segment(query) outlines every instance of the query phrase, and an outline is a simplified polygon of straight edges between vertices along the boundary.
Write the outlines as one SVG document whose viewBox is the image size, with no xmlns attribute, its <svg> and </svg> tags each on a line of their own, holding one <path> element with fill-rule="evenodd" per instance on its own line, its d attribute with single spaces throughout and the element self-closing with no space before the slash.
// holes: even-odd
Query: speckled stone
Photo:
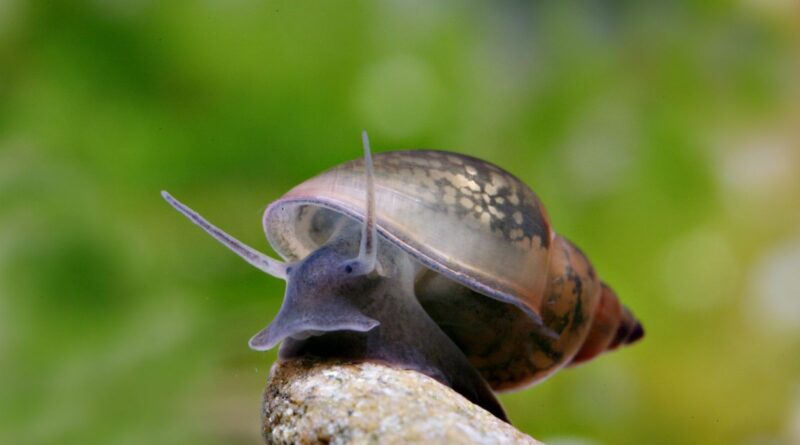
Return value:
<svg viewBox="0 0 800 445">
<path fill-rule="evenodd" d="M 351 363 L 339 361 L 316 361 L 312 359 L 299 359 L 280 363 L 271 370 L 262 405 L 263 435 L 268 444 L 463 444 L 536 444 L 540 443 L 498 419 L 449 388 L 422 374 L 373 363 Z"/>
</svg>

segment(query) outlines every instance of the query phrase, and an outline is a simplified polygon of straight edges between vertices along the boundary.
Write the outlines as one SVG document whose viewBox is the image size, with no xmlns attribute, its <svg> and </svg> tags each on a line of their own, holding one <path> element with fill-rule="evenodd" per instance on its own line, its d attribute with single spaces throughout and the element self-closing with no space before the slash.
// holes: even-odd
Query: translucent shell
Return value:
<svg viewBox="0 0 800 445">
<path fill-rule="evenodd" d="M 542 302 L 548 279 L 548 262 L 554 235 L 542 204 L 530 188 L 506 171 L 485 161 L 455 153 L 419 150 L 378 153 L 374 155 L 376 218 L 379 234 L 405 251 L 425 266 L 479 293 L 516 306 L 540 321 Z M 333 168 L 296 186 L 266 209 L 263 222 L 268 241 L 280 255 L 291 261 L 301 259 L 319 247 L 325 240 L 326 224 L 331 224 L 325 208 L 363 222 L 364 216 L 365 177 L 363 160 L 354 160 Z"/>
</svg>

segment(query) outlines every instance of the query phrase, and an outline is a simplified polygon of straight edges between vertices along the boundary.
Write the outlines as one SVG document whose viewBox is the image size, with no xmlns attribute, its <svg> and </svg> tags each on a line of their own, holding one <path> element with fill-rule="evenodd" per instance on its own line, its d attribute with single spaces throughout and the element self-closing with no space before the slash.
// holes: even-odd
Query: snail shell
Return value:
<svg viewBox="0 0 800 445">
<path fill-rule="evenodd" d="M 428 313 L 458 346 L 494 390 L 514 389 L 539 381 L 564 366 L 585 361 L 606 350 L 638 340 L 644 333 L 641 326 L 607 286 L 601 283 L 586 256 L 570 242 L 554 233 L 545 209 L 533 191 L 513 175 L 490 163 L 457 153 L 421 150 L 378 153 L 374 158 L 375 222 L 379 236 L 402 250 L 424 266 L 416 278 L 415 293 Z M 359 221 L 365 220 L 365 165 L 362 159 L 341 164 L 294 187 L 266 209 L 262 223 L 271 246 L 287 261 L 299 261 L 323 246 L 333 229 L 331 213 L 344 215 Z"/>
</svg>

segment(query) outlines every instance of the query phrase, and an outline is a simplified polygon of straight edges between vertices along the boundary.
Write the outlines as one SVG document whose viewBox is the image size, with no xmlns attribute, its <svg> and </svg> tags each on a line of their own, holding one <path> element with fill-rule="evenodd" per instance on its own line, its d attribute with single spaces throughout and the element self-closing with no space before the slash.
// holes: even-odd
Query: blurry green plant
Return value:
<svg viewBox="0 0 800 445">
<path fill-rule="evenodd" d="M 790 1 L 724 1 L 656 3 L 591 1 L 580 7 L 561 4 L 422 2 L 266 2 L 0 1 L 0 376 L 0 443 L 28 444 L 49 443 L 258 443 L 260 392 L 274 355 L 249 352 L 245 341 L 276 313 L 283 289 L 191 228 L 159 199 L 158 191 L 167 187 L 232 233 L 255 245 L 262 239 L 259 217 L 267 203 L 305 178 L 359 154 L 359 129 L 369 129 L 376 151 L 422 147 L 460 151 L 503 165 L 536 189 L 561 232 L 586 248 L 596 266 L 647 325 L 648 338 L 640 345 L 554 377 L 534 390 L 503 396 L 514 423 L 546 443 L 800 443 L 800 339 L 800 155 L 798 148 L 798 4 Z"/>
</svg>

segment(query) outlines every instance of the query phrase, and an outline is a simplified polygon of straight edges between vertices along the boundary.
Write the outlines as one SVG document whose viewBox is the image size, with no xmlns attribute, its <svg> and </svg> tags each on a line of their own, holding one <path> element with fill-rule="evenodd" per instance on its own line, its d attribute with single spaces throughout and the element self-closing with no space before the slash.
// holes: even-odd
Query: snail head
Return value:
<svg viewBox="0 0 800 445">
<path fill-rule="evenodd" d="M 279 314 L 271 324 L 252 338 L 248 345 L 257 351 L 270 349 L 287 337 L 301 338 L 339 330 L 363 332 L 373 329 L 381 323 L 366 316 L 359 309 L 358 296 L 369 295 L 368 288 L 378 282 L 375 272 L 381 272 L 377 260 L 377 234 L 375 216 L 374 172 L 368 137 L 365 130 L 362 134 L 364 154 L 366 190 L 366 208 L 364 221 L 360 229 L 360 236 L 349 227 L 342 228 L 348 236 L 340 236 L 297 262 L 288 263 L 275 259 L 248 246 L 210 223 L 197 213 L 163 190 L 162 195 L 167 202 L 191 221 L 253 266 L 275 277 L 287 281 L 286 293 Z"/>
</svg>

